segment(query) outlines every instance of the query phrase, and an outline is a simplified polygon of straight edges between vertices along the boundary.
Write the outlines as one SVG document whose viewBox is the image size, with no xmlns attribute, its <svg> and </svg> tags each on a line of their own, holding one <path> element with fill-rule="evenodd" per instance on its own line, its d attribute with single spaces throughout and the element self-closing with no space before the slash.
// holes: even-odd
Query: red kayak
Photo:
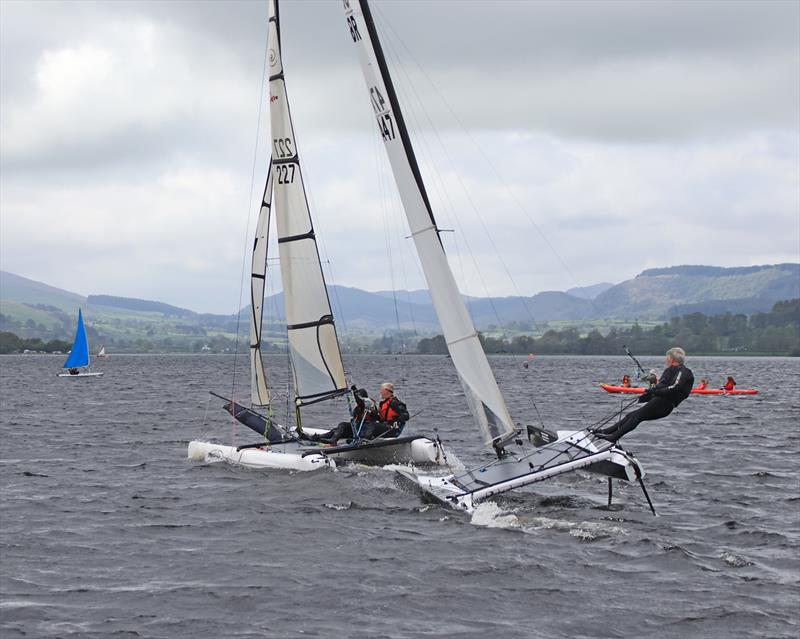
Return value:
<svg viewBox="0 0 800 639">
<path fill-rule="evenodd" d="M 707 388 L 703 389 L 695 388 L 691 390 L 691 394 L 706 395 L 757 395 L 759 391 L 755 389 L 736 389 L 729 391 L 718 389 Z M 647 389 L 643 387 L 630 387 L 618 386 L 607 384 L 600 384 L 601 388 L 610 393 L 617 393 L 640 394 Z"/>
</svg>

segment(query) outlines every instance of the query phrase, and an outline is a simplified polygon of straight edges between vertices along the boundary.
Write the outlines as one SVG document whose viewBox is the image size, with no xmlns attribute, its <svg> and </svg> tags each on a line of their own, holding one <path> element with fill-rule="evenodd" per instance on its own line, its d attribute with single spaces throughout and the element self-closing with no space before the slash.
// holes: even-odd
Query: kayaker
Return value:
<svg viewBox="0 0 800 639">
<path fill-rule="evenodd" d="M 733 391 L 736 384 L 736 383 L 732 376 L 728 376 L 726 381 L 723 387 L 723 390 L 728 391 Z"/>
<path fill-rule="evenodd" d="M 631 386 L 630 382 L 630 378 L 628 374 L 624 375 L 622 379 L 621 386 L 627 388 Z"/>
<path fill-rule="evenodd" d="M 633 411 L 612 426 L 601 430 L 596 433 L 597 437 L 610 441 L 615 442 L 629 432 L 633 430 L 643 421 L 656 420 L 667 416 L 689 395 L 694 384 L 693 372 L 684 365 L 685 359 L 685 351 L 678 347 L 672 347 L 666 353 L 666 362 L 667 366 L 656 385 L 646 390 L 639 398 L 639 403 L 646 402 L 644 406 Z"/>
<path fill-rule="evenodd" d="M 695 390 L 705 390 L 707 386 L 708 381 L 704 378 L 702 378 L 699 383 Z"/>
</svg>

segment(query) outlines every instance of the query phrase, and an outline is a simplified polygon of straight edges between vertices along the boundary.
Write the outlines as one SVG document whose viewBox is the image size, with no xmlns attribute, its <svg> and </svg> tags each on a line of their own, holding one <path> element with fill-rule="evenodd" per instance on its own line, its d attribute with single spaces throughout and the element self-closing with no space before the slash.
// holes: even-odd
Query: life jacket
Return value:
<svg viewBox="0 0 800 639">
<path fill-rule="evenodd" d="M 705 390 L 707 385 L 706 386 L 706 382 L 702 381 L 701 381 L 699 385 L 697 386 L 697 390 Z"/>
<path fill-rule="evenodd" d="M 395 398 L 392 396 L 380 402 L 379 411 L 379 419 L 384 422 L 391 423 L 395 421 L 400 417 L 400 413 L 392 406 L 392 403 Z"/>
<path fill-rule="evenodd" d="M 735 382 L 731 379 L 729 379 L 723 386 L 724 390 L 729 391 L 733 390 L 735 385 Z"/>
</svg>

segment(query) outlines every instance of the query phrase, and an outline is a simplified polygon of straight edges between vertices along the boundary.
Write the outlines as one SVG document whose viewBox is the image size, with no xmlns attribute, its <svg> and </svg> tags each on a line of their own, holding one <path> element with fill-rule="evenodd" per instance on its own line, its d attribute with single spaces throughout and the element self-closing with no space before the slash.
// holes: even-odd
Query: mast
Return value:
<svg viewBox="0 0 800 639">
<path fill-rule="evenodd" d="M 290 356 L 294 379 L 296 406 L 322 401 L 348 392 L 335 326 L 321 265 L 304 185 L 299 155 L 289 107 L 282 62 L 277 0 L 269 0 L 269 36 L 268 57 L 272 143 L 272 165 L 273 203 L 276 222 Z"/>
<path fill-rule="evenodd" d="M 344 0 L 345 17 L 352 41 L 357 48 L 377 125 L 384 143 L 435 309 L 454 365 L 461 381 L 470 409 L 486 443 L 499 451 L 517 432 L 490 367 L 447 260 L 411 141 L 393 85 L 367 0 Z"/>
</svg>

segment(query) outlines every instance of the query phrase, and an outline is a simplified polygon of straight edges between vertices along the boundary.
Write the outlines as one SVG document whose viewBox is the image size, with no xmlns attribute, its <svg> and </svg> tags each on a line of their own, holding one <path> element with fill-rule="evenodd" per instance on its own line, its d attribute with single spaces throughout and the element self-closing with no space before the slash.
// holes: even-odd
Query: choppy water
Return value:
<svg viewBox="0 0 800 639">
<path fill-rule="evenodd" d="M 216 436 L 229 442 L 233 428 L 216 402 L 209 404 L 206 390 L 231 391 L 232 356 L 121 356 L 96 365 L 107 373 L 100 379 L 57 379 L 60 358 L 44 356 L 2 356 L 0 572 L 1 637 L 626 637 L 797 637 L 800 632 L 800 431 L 800 360 L 691 358 L 696 377 L 711 376 L 715 383 L 730 373 L 743 385 L 762 388 L 758 397 L 691 397 L 668 419 L 643 425 L 624 440 L 647 468 L 650 492 L 661 516 L 652 517 L 638 488 L 617 482 L 614 510 L 605 510 L 605 479 L 576 473 L 482 505 L 472 518 L 420 503 L 418 496 L 399 489 L 388 470 L 360 468 L 307 474 L 256 471 L 186 461 L 186 443 L 192 438 Z M 538 422 L 532 398 L 547 426 L 580 426 L 619 406 L 619 400 L 595 388 L 596 380 L 615 381 L 631 369 L 624 358 L 539 358 L 525 371 L 519 358 L 491 360 L 514 416 L 522 422 Z M 430 432 L 434 424 L 449 447 L 466 465 L 488 459 L 469 420 L 450 361 L 440 357 L 351 357 L 346 362 L 356 382 L 373 387 L 392 379 L 413 413 L 423 409 L 408 428 Z M 279 387 L 285 381 L 285 357 L 270 360 Z M 319 420 L 338 421 L 340 405 L 318 409 Z M 244 391 L 248 372 L 241 358 L 236 392 Z M 239 429 L 237 444 L 252 440 Z M 643 362 L 660 369 L 660 358 Z"/>
</svg>

